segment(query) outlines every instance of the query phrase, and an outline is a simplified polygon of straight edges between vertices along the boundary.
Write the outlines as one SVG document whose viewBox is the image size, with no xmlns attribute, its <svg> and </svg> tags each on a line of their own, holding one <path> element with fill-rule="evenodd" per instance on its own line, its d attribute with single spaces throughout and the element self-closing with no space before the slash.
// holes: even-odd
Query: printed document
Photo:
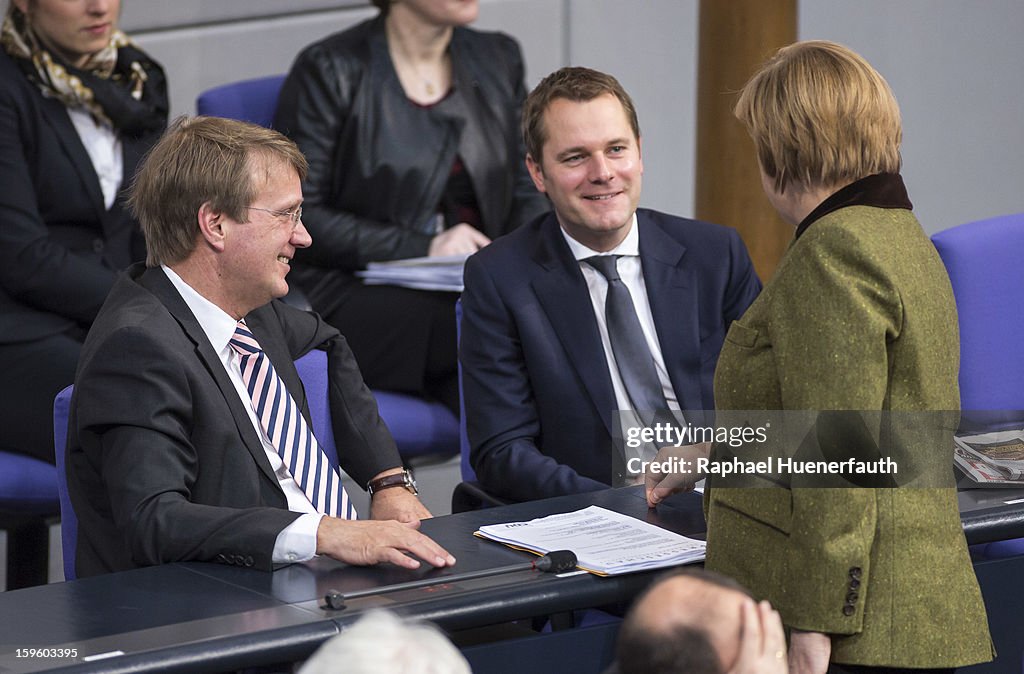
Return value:
<svg viewBox="0 0 1024 674">
<path fill-rule="evenodd" d="M 576 554 L 579 568 L 600 575 L 616 575 L 702 561 L 705 555 L 705 542 L 683 536 L 637 519 L 597 506 L 592 506 L 578 511 L 558 514 L 528 521 L 483 526 L 475 535 L 542 555 L 557 550 L 571 550 Z"/>
</svg>

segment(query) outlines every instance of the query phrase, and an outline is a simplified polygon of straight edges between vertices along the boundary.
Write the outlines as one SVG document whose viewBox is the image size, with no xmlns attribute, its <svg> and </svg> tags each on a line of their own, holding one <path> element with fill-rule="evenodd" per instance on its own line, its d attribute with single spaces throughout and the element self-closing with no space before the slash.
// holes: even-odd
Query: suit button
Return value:
<svg viewBox="0 0 1024 674">
<path fill-rule="evenodd" d="M 862 571 L 860 567 L 852 567 L 849 571 L 849 577 L 854 580 L 860 580 L 862 575 Z"/>
<path fill-rule="evenodd" d="M 855 606 L 848 604 L 843 607 L 842 611 L 843 615 L 848 617 L 853 615 L 855 611 Z"/>
<path fill-rule="evenodd" d="M 858 598 L 858 592 L 852 591 L 847 594 L 846 599 L 847 604 L 851 605 L 855 604 Z"/>
<path fill-rule="evenodd" d="M 849 587 L 851 590 L 855 590 L 859 588 L 860 586 L 860 581 L 856 579 L 851 579 L 850 584 L 849 582 Z"/>
<path fill-rule="evenodd" d="M 105 243 L 103 239 L 98 238 L 93 240 L 92 245 L 94 252 L 99 253 L 103 253 L 105 249 Z"/>
<path fill-rule="evenodd" d="M 249 556 L 246 556 L 244 561 L 244 565 L 247 567 L 251 567 L 254 565 L 254 561 L 253 557 Z"/>
<path fill-rule="evenodd" d="M 228 560 L 224 554 L 218 554 L 217 559 L 218 563 L 228 563 Z"/>
</svg>

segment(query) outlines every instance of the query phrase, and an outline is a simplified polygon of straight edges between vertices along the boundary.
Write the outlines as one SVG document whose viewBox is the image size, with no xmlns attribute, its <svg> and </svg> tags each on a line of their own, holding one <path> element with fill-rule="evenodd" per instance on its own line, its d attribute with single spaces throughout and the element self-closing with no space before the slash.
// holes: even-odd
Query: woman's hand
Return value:
<svg viewBox="0 0 1024 674">
<path fill-rule="evenodd" d="M 831 653 L 831 641 L 829 635 L 818 632 L 808 632 L 797 630 L 792 630 L 790 639 L 789 668 L 793 674 L 823 674 L 827 671 Z"/>
<path fill-rule="evenodd" d="M 653 508 L 661 501 L 675 493 L 692 490 L 695 484 L 702 476 L 697 472 L 696 463 L 698 458 L 708 458 L 712 443 L 705 442 L 692 445 L 662 447 L 652 463 L 662 465 L 673 464 L 679 468 L 669 472 L 653 471 L 649 467 L 645 474 L 645 492 L 649 507 Z"/>
<path fill-rule="evenodd" d="M 490 243 L 491 239 L 468 223 L 460 223 L 439 233 L 431 240 L 428 251 L 428 256 L 440 256 L 466 254 L 471 254 Z"/>
</svg>

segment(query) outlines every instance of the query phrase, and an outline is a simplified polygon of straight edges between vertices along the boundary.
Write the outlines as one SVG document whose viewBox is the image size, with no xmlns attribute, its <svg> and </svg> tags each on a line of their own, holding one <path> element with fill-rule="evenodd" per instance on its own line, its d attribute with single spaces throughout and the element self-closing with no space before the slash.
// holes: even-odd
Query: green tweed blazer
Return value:
<svg viewBox="0 0 1024 674">
<path fill-rule="evenodd" d="M 789 628 L 830 633 L 833 661 L 837 663 L 910 668 L 949 668 L 987 661 L 993 657 L 985 609 L 969 557 L 953 488 L 716 488 L 713 483 L 704 496 L 708 527 L 706 567 L 736 578 L 760 598 L 770 599 Z M 950 282 L 934 248 L 910 210 L 855 206 L 838 209 L 815 222 L 791 245 L 773 277 L 744 316 L 730 327 L 714 377 L 717 410 L 959 410 L 959 341 L 955 305 Z M 916 451 L 930 454 L 916 458 L 948 472 L 952 485 L 952 441 L 944 443 L 918 443 Z"/>
</svg>

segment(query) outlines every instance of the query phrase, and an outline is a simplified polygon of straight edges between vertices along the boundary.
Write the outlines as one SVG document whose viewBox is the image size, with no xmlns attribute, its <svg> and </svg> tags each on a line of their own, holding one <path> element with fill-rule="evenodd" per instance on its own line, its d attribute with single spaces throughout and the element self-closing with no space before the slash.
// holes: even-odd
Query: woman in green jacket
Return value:
<svg viewBox="0 0 1024 674">
<path fill-rule="evenodd" d="M 900 175 L 901 114 L 888 84 L 863 58 L 838 44 L 815 41 L 790 44 L 770 59 L 742 90 L 735 111 L 754 139 L 766 194 L 782 217 L 796 227 L 795 238 L 761 295 L 729 332 L 716 369 L 715 398 L 721 420 L 732 410 L 808 411 L 841 410 L 903 426 L 898 459 L 904 469 L 888 489 L 875 486 L 826 487 L 824 482 L 783 480 L 783 487 L 752 489 L 725 488 L 713 478 L 707 494 L 707 568 L 730 575 L 778 609 L 791 635 L 790 666 L 793 672 L 859 671 L 860 667 L 946 669 L 991 660 L 992 650 L 984 607 L 962 532 L 952 478 L 952 443 L 927 442 L 906 432 L 908 418 L 925 425 L 958 409 L 958 331 L 953 293 L 942 262 L 916 219 Z M 830 438 L 831 459 L 858 458 L 862 447 L 852 447 L 849 433 Z M 876 425 L 874 432 L 882 452 L 890 451 Z"/>
</svg>

